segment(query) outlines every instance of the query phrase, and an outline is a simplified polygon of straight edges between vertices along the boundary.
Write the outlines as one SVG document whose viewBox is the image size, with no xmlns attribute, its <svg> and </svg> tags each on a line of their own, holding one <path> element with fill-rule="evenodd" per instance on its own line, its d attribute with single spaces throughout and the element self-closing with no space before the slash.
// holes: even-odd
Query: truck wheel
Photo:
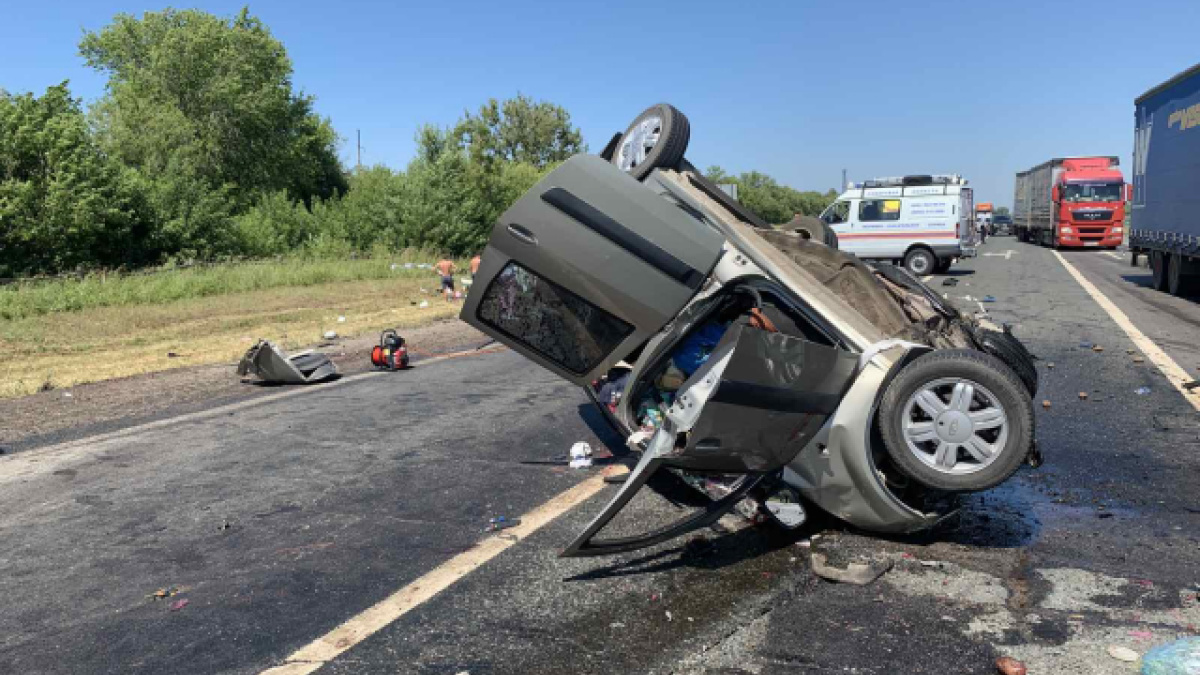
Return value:
<svg viewBox="0 0 1200 675">
<path fill-rule="evenodd" d="M 1167 291 L 1168 282 L 1167 279 L 1167 255 L 1160 251 L 1156 250 L 1150 253 L 1150 265 L 1152 273 L 1152 288 L 1159 291 Z"/>
<path fill-rule="evenodd" d="M 1011 476 L 1027 457 L 1033 442 L 1034 428 L 1033 407 L 1026 389 L 1009 367 L 993 356 L 973 350 L 940 350 L 923 355 L 904 367 L 886 390 L 879 412 L 879 423 L 886 451 L 898 469 L 910 478 L 931 488 L 956 492 L 978 491 L 994 487 Z"/>
<path fill-rule="evenodd" d="M 914 248 L 905 255 L 903 265 L 910 273 L 919 277 L 932 273 L 937 263 L 936 258 L 930 250 L 923 248 Z"/>
<path fill-rule="evenodd" d="M 1191 294 L 1195 289 L 1195 277 L 1184 273 L 1183 268 L 1185 262 L 1182 255 L 1175 254 L 1169 256 L 1167 263 L 1167 289 L 1170 294 L 1176 296 L 1186 296 Z"/>
<path fill-rule="evenodd" d="M 612 163 L 639 181 L 656 168 L 670 168 L 676 166 L 684 156 L 690 137 L 690 125 L 687 116 L 669 104 L 656 104 L 639 115 L 622 136 L 613 154 Z"/>
</svg>

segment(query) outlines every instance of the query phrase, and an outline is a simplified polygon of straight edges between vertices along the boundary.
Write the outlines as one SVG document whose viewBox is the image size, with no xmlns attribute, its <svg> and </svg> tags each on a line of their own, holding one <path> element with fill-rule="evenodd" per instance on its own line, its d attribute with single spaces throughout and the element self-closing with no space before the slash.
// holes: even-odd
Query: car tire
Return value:
<svg viewBox="0 0 1200 675">
<path fill-rule="evenodd" d="M 923 248 L 914 248 L 906 254 L 903 261 L 903 265 L 909 272 L 915 276 L 920 277 L 933 273 L 938 260 L 930 250 Z"/>
<path fill-rule="evenodd" d="M 669 104 L 656 104 L 643 112 L 630 124 L 618 143 L 610 162 L 640 181 L 656 168 L 673 168 L 682 160 L 690 138 L 690 123 L 684 114 Z"/>
<path fill-rule="evenodd" d="M 1008 479 L 1027 458 L 1033 445 L 1034 433 L 1033 407 L 1024 385 L 1010 368 L 994 356 L 973 350 L 939 350 L 920 356 L 904 367 L 888 387 L 879 409 L 879 423 L 885 451 L 898 470 L 913 480 L 930 488 L 952 492 L 970 492 L 988 489 Z"/>
<path fill-rule="evenodd" d="M 1035 395 L 1038 389 L 1039 379 L 1033 356 L 1020 340 L 1008 333 L 986 329 L 976 330 L 976 339 L 985 352 L 999 359 L 1007 365 L 1018 377 L 1031 397 Z"/>
<path fill-rule="evenodd" d="M 1159 291 L 1166 291 L 1168 286 L 1167 273 L 1168 256 L 1161 251 L 1155 250 L 1150 253 L 1149 265 L 1152 273 L 1152 288 Z"/>
</svg>

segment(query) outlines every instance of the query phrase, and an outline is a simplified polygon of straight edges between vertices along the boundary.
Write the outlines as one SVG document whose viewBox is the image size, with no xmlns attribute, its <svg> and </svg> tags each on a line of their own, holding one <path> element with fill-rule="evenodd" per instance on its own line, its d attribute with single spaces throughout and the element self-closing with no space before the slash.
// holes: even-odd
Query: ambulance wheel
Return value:
<svg viewBox="0 0 1200 675">
<path fill-rule="evenodd" d="M 918 277 L 924 276 L 933 273 L 938 260 L 930 250 L 923 248 L 914 248 L 905 255 L 903 263 L 904 267 L 912 274 Z"/>
<path fill-rule="evenodd" d="M 612 163 L 638 180 L 645 178 L 654 168 L 673 168 L 682 160 L 690 138 L 690 123 L 684 114 L 669 104 L 656 104 L 639 115 L 623 134 L 612 156 Z"/>
<path fill-rule="evenodd" d="M 926 487 L 953 492 L 968 492 L 989 489 L 1008 479 L 1028 456 L 1033 443 L 1034 429 L 1033 407 L 1025 386 L 1010 368 L 994 356 L 973 350 L 939 350 L 920 356 L 903 368 L 885 392 L 879 411 L 879 422 L 885 450 L 899 471 Z"/>
</svg>

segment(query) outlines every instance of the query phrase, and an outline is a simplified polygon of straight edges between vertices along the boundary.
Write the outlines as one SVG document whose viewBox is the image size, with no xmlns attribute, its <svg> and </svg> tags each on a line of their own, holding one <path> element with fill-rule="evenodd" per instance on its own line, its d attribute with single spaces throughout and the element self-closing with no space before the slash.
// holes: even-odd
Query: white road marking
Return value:
<svg viewBox="0 0 1200 675">
<path fill-rule="evenodd" d="M 229 414 L 235 411 L 307 394 L 325 391 L 369 378 L 389 374 L 385 371 L 370 371 L 343 377 L 334 381 L 318 385 L 302 386 L 289 390 L 255 397 L 250 399 L 208 409 L 162 419 L 110 432 L 6 455 L 0 457 L 0 477 L 10 477 L 22 470 L 37 466 L 43 469 L 53 461 L 66 459 L 75 451 L 97 448 L 102 443 L 181 423 L 198 421 Z M 454 358 L 476 353 L 490 353 L 498 348 L 490 346 L 475 350 L 467 350 L 431 357 L 412 363 L 411 368 L 421 367 Z"/>
<path fill-rule="evenodd" d="M 927 283 L 933 279 L 933 275 L 928 275 L 921 277 L 922 282 Z"/>
<path fill-rule="evenodd" d="M 1114 252 L 1106 251 L 1102 253 L 1109 257 L 1119 260 L 1123 260 L 1124 257 Z"/>
<path fill-rule="evenodd" d="M 572 487 L 520 517 L 520 524 L 482 540 L 469 550 L 455 556 L 329 632 L 291 654 L 283 664 L 265 670 L 259 675 L 306 675 L 315 671 L 330 661 L 419 606 L 501 553 L 600 491 L 605 485 L 603 480 L 610 470 L 606 470 Z"/>
<path fill-rule="evenodd" d="M 1125 313 L 1104 295 L 1057 251 L 1051 251 L 1085 290 L 1101 307 L 1167 379 L 1196 410 L 1200 412 L 1200 399 L 1187 390 L 1183 384 L 1191 382 L 1195 379 L 1135 326 Z"/>
<path fill-rule="evenodd" d="M 1012 255 L 1016 252 L 1013 250 L 1007 250 L 1001 253 L 984 253 L 983 256 L 990 256 L 1003 257 L 1007 260 L 1010 260 Z"/>
</svg>

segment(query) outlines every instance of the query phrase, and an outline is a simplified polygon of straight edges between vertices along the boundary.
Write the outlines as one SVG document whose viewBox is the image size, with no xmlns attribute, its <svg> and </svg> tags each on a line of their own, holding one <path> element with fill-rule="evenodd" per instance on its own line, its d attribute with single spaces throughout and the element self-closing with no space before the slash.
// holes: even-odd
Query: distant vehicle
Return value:
<svg viewBox="0 0 1200 675">
<path fill-rule="evenodd" d="M 1119 161 L 1115 156 L 1054 158 L 1016 176 L 1013 216 L 1018 240 L 1054 247 L 1092 247 L 1115 248 L 1123 242 L 1126 192 L 1123 176 L 1117 168 Z"/>
<path fill-rule="evenodd" d="M 840 249 L 866 259 L 881 259 L 901 263 L 912 273 L 918 276 L 946 272 L 955 259 L 974 255 L 970 218 L 973 212 L 972 191 L 960 175 L 923 175 L 875 179 L 850 185 L 820 216 L 836 232 Z"/>
<path fill-rule="evenodd" d="M 993 204 L 990 202 L 981 202 L 975 206 L 975 215 L 976 223 L 979 228 L 986 229 L 987 232 L 992 232 L 993 216 Z"/>
<path fill-rule="evenodd" d="M 1132 264 L 1137 265 L 1139 255 L 1147 254 L 1153 274 L 1154 288 L 1178 295 L 1194 290 L 1200 277 L 1200 188 L 1200 63 L 1190 69 L 1146 92 L 1135 101 L 1135 138 L 1131 229 L 1129 243 L 1132 253 Z"/>
<path fill-rule="evenodd" d="M 1013 222 L 1011 216 L 1007 215 L 994 215 L 992 219 L 992 231 L 993 235 L 1007 236 L 1012 234 Z"/>
</svg>

